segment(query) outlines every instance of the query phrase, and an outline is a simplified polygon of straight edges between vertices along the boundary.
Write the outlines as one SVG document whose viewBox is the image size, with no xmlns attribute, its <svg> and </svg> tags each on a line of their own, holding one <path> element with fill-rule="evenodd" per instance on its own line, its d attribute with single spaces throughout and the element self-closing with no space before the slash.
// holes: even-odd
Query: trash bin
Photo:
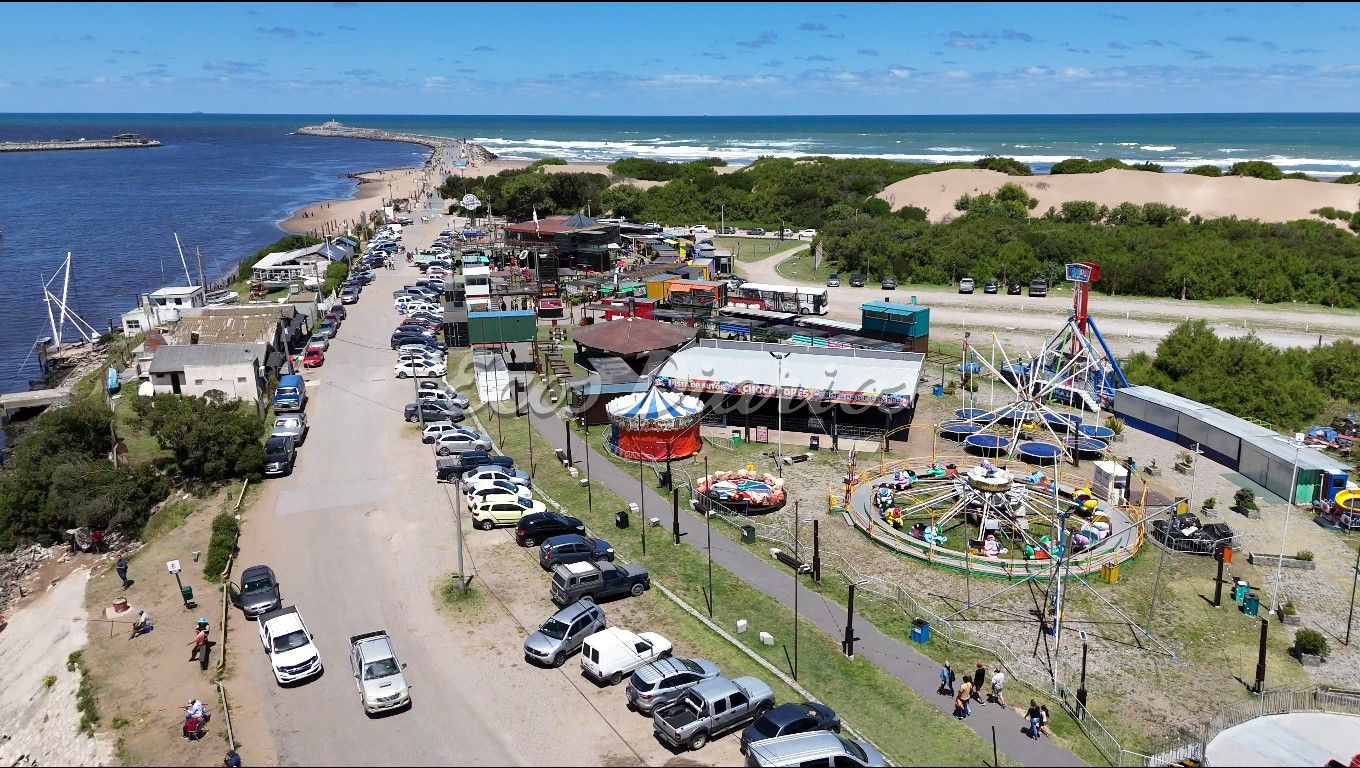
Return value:
<svg viewBox="0 0 1360 768">
<path fill-rule="evenodd" d="M 943 385 L 932 385 L 932 395 L 937 398 L 943 397 L 943 392 L 944 390 Z"/>
<path fill-rule="evenodd" d="M 742 543 L 747 544 L 751 544 L 755 542 L 755 528 L 751 525 L 743 525 L 740 529 Z"/>
<path fill-rule="evenodd" d="M 819 436 L 813 435 L 809 437 L 809 449 L 814 451 L 820 449 L 820 443 Z"/>
<path fill-rule="evenodd" d="M 739 446 L 742 441 L 742 435 L 741 430 L 737 429 L 733 429 L 731 435 L 731 441 L 733 446 Z"/>
<path fill-rule="evenodd" d="M 193 589 L 191 586 L 185 585 L 180 587 L 183 601 L 187 606 L 194 602 Z"/>
<path fill-rule="evenodd" d="M 1106 563 L 1101 566 L 1100 571 L 1101 577 L 1106 583 L 1113 584 L 1119 582 L 1119 565 L 1115 563 Z"/>
<path fill-rule="evenodd" d="M 621 510 L 615 513 L 615 526 L 620 529 L 625 529 L 629 527 L 629 514 L 627 510 Z"/>
<path fill-rule="evenodd" d="M 1243 606 L 1249 590 L 1248 584 L 1244 581 L 1238 580 L 1234 586 L 1233 591 L 1233 599 L 1236 604 Z"/>
<path fill-rule="evenodd" d="M 925 644 L 930 640 L 931 630 L 929 622 L 919 618 L 913 620 L 910 635 L 911 640 L 918 644 Z"/>
<path fill-rule="evenodd" d="M 1257 616 L 1259 612 L 1259 593 L 1252 592 L 1247 595 L 1242 609 L 1245 614 L 1252 616 Z"/>
</svg>

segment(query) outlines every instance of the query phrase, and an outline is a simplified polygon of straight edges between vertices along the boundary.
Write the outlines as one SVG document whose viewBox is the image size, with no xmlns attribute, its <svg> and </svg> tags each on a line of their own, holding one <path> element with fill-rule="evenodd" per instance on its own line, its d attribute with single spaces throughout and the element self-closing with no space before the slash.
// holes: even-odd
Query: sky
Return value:
<svg viewBox="0 0 1360 768">
<path fill-rule="evenodd" d="M 1183 4 L 603 3 L 423 4 L 338 2 L 299 4 L 29 4 L 4 13 L 5 46 L 0 47 L 0 112 L 185 112 L 232 113 L 707 115 L 824 114 L 961 114 L 1360 111 L 1360 4 Z"/>
</svg>

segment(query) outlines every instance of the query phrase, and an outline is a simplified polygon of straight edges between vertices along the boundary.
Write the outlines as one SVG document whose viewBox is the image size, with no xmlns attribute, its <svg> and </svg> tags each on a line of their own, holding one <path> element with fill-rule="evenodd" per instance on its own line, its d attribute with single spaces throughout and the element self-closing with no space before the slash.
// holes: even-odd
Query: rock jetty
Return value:
<svg viewBox="0 0 1360 768">
<path fill-rule="evenodd" d="M 0 152 L 63 151 L 97 149 L 149 148 L 162 146 L 162 142 L 138 135 L 123 135 L 104 139 L 88 140 L 84 139 L 17 142 L 0 142 Z"/>
<path fill-rule="evenodd" d="M 497 156 L 481 145 L 469 142 L 465 139 L 458 139 L 377 129 L 346 126 L 336 121 L 328 121 L 320 126 L 305 126 L 293 132 L 297 135 L 336 137 L 399 142 L 421 145 L 434 149 L 435 157 L 431 160 L 438 165 L 446 156 L 452 159 L 465 159 L 473 166 L 496 160 Z"/>
</svg>

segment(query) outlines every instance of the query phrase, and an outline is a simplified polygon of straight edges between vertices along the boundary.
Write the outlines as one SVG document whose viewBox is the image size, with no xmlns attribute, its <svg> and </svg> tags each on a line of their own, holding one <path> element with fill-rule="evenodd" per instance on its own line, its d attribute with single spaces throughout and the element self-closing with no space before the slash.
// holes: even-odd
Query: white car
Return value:
<svg viewBox="0 0 1360 768">
<path fill-rule="evenodd" d="M 413 362 L 430 366 L 434 366 L 445 362 L 445 356 L 435 351 L 423 352 L 408 351 L 400 353 L 395 361 L 399 364 Z"/>
<path fill-rule="evenodd" d="M 799 231 L 798 236 L 800 240 L 806 239 L 807 240 L 814 239 L 817 235 L 817 230 L 813 229 L 804 229 Z"/>
<path fill-rule="evenodd" d="M 403 315 L 407 315 L 418 312 L 438 312 L 442 309 L 431 303 L 423 301 L 406 302 L 404 305 L 395 307 L 398 312 Z"/>
<path fill-rule="evenodd" d="M 510 495 L 518 497 L 522 502 L 529 503 L 533 501 L 531 488 L 519 486 L 507 480 L 494 480 L 470 484 L 465 492 L 469 507 L 481 499 L 491 496 L 504 495 Z"/>
<path fill-rule="evenodd" d="M 461 477 L 465 487 L 476 482 L 492 480 L 503 480 L 508 481 L 518 486 L 528 486 L 530 482 L 528 474 L 521 470 L 506 469 L 497 465 L 484 465 L 465 472 Z"/>
<path fill-rule="evenodd" d="M 440 421 L 426 421 L 422 431 L 422 443 L 427 444 L 433 444 L 440 435 L 457 430 L 458 428 L 451 420 L 442 420 Z"/>
<path fill-rule="evenodd" d="M 455 431 L 442 433 L 433 441 L 434 453 L 438 456 L 446 456 L 456 453 L 474 450 L 491 451 L 491 442 L 474 432 L 467 430 L 457 430 Z"/>
<path fill-rule="evenodd" d="M 312 642 L 313 636 L 307 629 L 295 607 L 276 609 L 261 615 L 258 620 L 258 629 L 261 641 L 270 659 L 271 668 L 276 679 L 280 685 L 299 681 L 322 673 L 323 667 L 317 648 Z"/>
<path fill-rule="evenodd" d="M 433 365 L 412 361 L 398 363 L 393 369 L 393 373 L 397 378 L 418 377 L 443 377 L 446 373 L 446 365 L 442 362 Z"/>
<path fill-rule="evenodd" d="M 586 638 L 582 646 L 581 664 L 584 674 L 594 680 L 617 685 L 624 677 L 645 664 L 671 655 L 672 643 L 661 635 L 649 632 L 635 633 L 619 627 L 609 627 Z"/>
<path fill-rule="evenodd" d="M 689 228 L 689 232 L 692 234 L 709 234 L 710 232 L 708 227 L 704 225 L 696 225 Z"/>
<path fill-rule="evenodd" d="M 781 230 L 777 233 L 779 237 L 788 238 L 792 238 L 796 235 L 793 230 L 786 228 Z"/>
</svg>

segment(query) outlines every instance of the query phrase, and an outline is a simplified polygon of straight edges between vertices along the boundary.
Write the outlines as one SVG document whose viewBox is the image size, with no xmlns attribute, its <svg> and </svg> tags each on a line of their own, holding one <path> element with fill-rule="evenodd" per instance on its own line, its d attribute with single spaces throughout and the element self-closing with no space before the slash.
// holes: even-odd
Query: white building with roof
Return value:
<svg viewBox="0 0 1360 768">
<path fill-rule="evenodd" d="M 185 310 L 204 307 L 206 302 L 204 289 L 200 286 L 166 286 L 141 297 L 141 306 L 122 315 L 122 325 L 125 336 L 130 337 L 154 328 L 166 326 L 177 321 Z"/>
<path fill-rule="evenodd" d="M 212 390 L 219 390 L 229 399 L 244 400 L 258 405 L 264 388 L 264 379 L 261 373 L 261 367 L 267 353 L 267 346 L 262 343 L 223 343 L 218 344 L 169 345 L 156 348 L 149 369 L 149 377 L 152 393 L 201 396 Z"/>
<path fill-rule="evenodd" d="M 294 284 L 302 284 L 312 287 L 319 286 L 324 279 L 326 270 L 331 262 L 325 242 L 290 251 L 268 254 L 252 266 L 252 281 L 259 283 L 269 290 L 287 287 Z"/>
</svg>

